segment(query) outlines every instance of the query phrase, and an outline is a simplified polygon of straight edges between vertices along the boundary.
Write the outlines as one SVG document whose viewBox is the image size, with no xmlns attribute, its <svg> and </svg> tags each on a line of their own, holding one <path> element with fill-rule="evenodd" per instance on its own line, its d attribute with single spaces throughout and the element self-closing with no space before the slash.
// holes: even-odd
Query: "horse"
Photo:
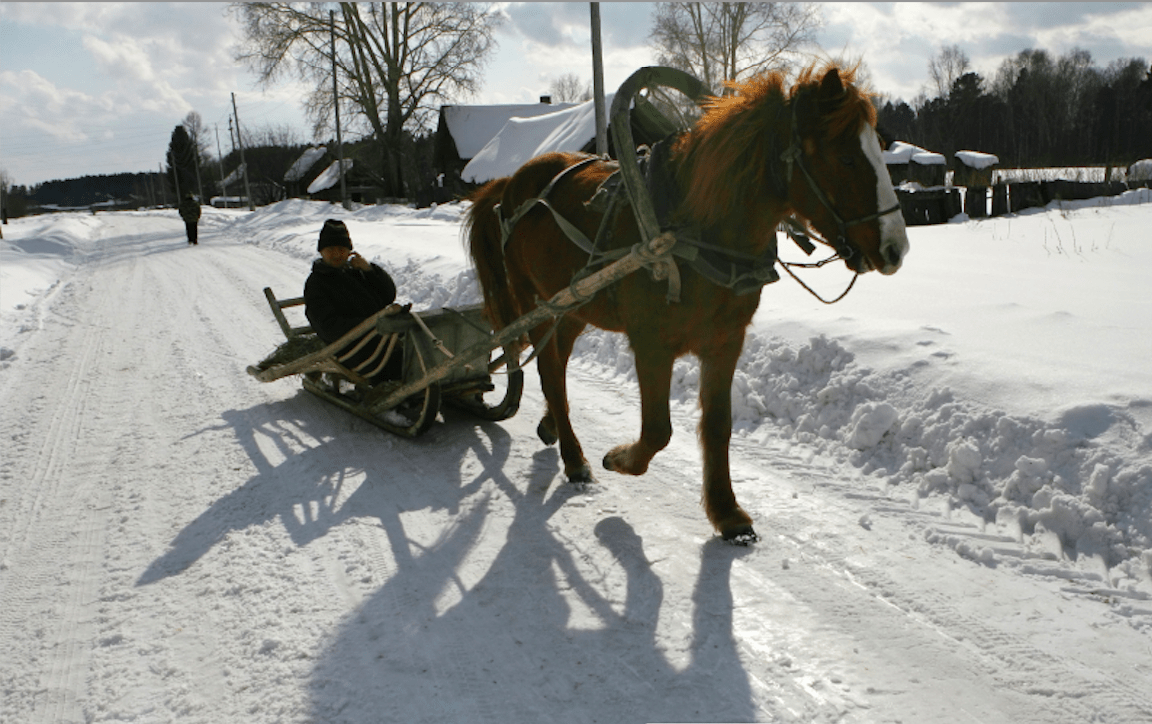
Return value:
<svg viewBox="0 0 1152 724">
<path fill-rule="evenodd" d="M 789 215 L 799 216 L 857 274 L 874 270 L 886 276 L 898 271 L 909 247 L 902 216 L 881 153 L 874 106 L 866 93 L 854 85 L 856 69 L 833 64 L 807 67 L 789 90 L 778 72 L 726 84 L 732 93 L 704 98 L 700 120 L 672 141 L 665 153 L 672 199 L 667 226 L 706 241 L 700 246 L 716 258 L 767 259 L 774 264 L 778 224 Z M 720 283 L 679 260 L 680 302 L 666 300 L 666 282 L 639 271 L 596 293 L 579 308 L 529 331 L 547 408 L 536 432 L 547 446 L 559 441 L 565 476 L 575 484 L 595 481 L 570 420 L 565 370 L 576 339 L 588 325 L 625 334 L 634 355 L 641 402 L 640 438 L 612 449 L 602 458 L 605 469 L 628 475 L 644 474 L 655 454 L 667 446 L 672 434 L 669 401 L 673 361 L 693 353 L 700 362 L 698 437 L 703 459 L 702 505 L 712 526 L 726 540 L 742 544 L 758 540 L 749 515 L 738 505 L 730 479 L 731 384 L 748 326 L 759 304 L 763 280 L 752 289 Z M 589 201 L 618 165 L 588 154 L 554 152 L 529 160 L 511 176 L 490 181 L 473 193 L 462 231 L 483 293 L 485 312 L 495 329 L 501 329 L 569 285 L 588 265 L 589 253 L 572 242 L 556 219 L 559 215 L 590 239 L 605 225 L 604 250 L 628 249 L 642 240 L 631 213 L 609 214 Z"/>
</svg>

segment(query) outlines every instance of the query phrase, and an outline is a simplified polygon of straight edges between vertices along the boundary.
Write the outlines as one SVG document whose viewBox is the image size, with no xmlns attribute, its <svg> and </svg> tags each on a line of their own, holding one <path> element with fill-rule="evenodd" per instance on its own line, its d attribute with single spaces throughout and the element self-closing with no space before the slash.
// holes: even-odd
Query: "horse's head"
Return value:
<svg viewBox="0 0 1152 724">
<path fill-rule="evenodd" d="M 874 269 L 885 275 L 897 272 L 910 247 L 900 207 L 882 157 L 879 137 L 875 129 L 876 112 L 868 96 L 853 85 L 854 72 L 833 66 L 826 68 L 818 78 L 812 67 L 803 72 L 788 101 L 792 137 L 784 154 L 784 178 L 791 207 L 811 224 L 837 250 L 851 269 L 863 273 Z"/>
</svg>

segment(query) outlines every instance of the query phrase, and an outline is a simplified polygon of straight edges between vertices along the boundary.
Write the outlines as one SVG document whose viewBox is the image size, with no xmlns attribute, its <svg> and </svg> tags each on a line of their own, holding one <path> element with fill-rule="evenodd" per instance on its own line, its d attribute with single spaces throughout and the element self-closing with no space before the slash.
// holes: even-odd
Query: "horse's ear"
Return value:
<svg viewBox="0 0 1152 724">
<path fill-rule="evenodd" d="M 832 68 L 826 73 L 821 82 L 820 87 L 821 95 L 827 98 L 838 98 L 846 91 L 837 68 Z"/>
</svg>

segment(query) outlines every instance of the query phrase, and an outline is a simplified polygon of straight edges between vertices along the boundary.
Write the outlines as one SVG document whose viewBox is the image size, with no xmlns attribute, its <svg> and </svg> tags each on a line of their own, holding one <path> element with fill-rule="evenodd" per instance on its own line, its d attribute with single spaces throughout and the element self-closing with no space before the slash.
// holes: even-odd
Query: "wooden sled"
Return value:
<svg viewBox="0 0 1152 724">
<path fill-rule="evenodd" d="M 521 340 L 528 331 L 585 303 L 597 292 L 641 268 L 650 268 L 658 279 L 671 264 L 670 253 L 676 238 L 669 232 L 634 247 L 626 256 L 591 274 L 578 279 L 533 310 L 494 334 L 478 306 L 416 313 L 382 311 L 369 318 L 334 343 L 283 362 L 263 362 L 246 370 L 263 383 L 294 374 L 304 374 L 303 388 L 391 432 L 414 438 L 427 430 L 435 420 L 442 400 L 488 421 L 509 419 L 518 409 L 523 387 L 523 373 L 520 360 Z M 263 290 L 277 321 L 289 342 L 314 334 L 309 327 L 291 327 L 282 309 L 303 304 L 303 298 L 277 300 L 270 287 Z M 403 374 L 400 380 L 373 384 L 369 379 L 385 366 L 390 354 L 403 354 Z M 344 364 L 364 349 L 373 350 L 367 360 L 350 368 Z M 501 391 L 493 382 L 493 374 L 506 367 L 506 385 Z M 494 404 L 484 398 L 489 394 L 498 400 Z M 493 352 L 504 352 L 494 360 Z"/>
<path fill-rule="evenodd" d="M 431 428 L 444 402 L 490 422 L 506 419 L 517 413 L 523 388 L 523 372 L 518 365 L 518 355 L 506 352 L 494 360 L 491 352 L 502 350 L 478 305 L 411 313 L 392 307 L 370 317 L 334 343 L 285 361 L 274 356 L 246 370 L 262 383 L 297 374 L 303 375 L 303 387 L 311 393 L 386 430 L 407 437 L 417 437 Z M 322 346 L 309 326 L 292 327 L 282 310 L 305 303 L 303 297 L 277 299 L 270 288 L 263 289 L 276 320 L 288 341 L 304 349 Z M 401 355 L 403 373 L 398 380 L 373 381 L 396 355 Z M 447 368 L 447 372 L 428 376 L 437 366 Z"/>
</svg>

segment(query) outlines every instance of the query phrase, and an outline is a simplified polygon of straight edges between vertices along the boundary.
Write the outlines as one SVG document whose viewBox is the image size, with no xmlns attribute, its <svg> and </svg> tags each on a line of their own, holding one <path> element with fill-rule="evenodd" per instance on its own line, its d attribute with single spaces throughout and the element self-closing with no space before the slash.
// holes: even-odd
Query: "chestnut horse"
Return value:
<svg viewBox="0 0 1152 724">
<path fill-rule="evenodd" d="M 875 110 L 867 95 L 853 85 L 855 71 L 832 66 L 806 69 L 789 91 L 780 75 L 769 74 L 729 86 L 735 93 L 729 96 L 707 98 L 703 115 L 666 153 L 675 200 L 666 228 L 693 229 L 713 253 L 731 253 L 735 259 L 767 258 L 771 278 L 744 290 L 717 283 L 681 261 L 679 303 L 667 301 L 667 284 L 642 271 L 597 293 L 581 307 L 528 333 L 538 355 L 538 370 L 548 409 L 537 431 L 546 445 L 558 440 L 567 478 L 574 483 L 593 480 L 587 460 L 569 421 L 565 371 L 575 340 L 587 325 L 626 333 L 634 356 L 641 399 L 640 439 L 611 449 L 602 460 L 605 468 L 619 473 L 643 475 L 654 455 L 668 444 L 672 433 L 668 400 L 674 359 L 693 353 L 699 360 L 701 418 L 698 431 L 703 454 L 703 505 L 710 522 L 726 540 L 745 542 L 756 539 L 751 518 L 738 504 L 730 483 L 731 383 L 747 327 L 759 305 L 761 284 L 774 280 L 776 227 L 787 216 L 794 213 L 829 240 L 847 266 L 858 273 L 876 270 L 885 275 L 898 271 L 909 246 L 896 197 L 881 157 Z M 576 226 L 587 238 L 597 237 L 604 210 L 587 203 L 617 164 L 579 153 L 547 153 L 527 162 L 513 175 L 487 183 L 470 197 L 473 204 L 466 219 L 467 242 L 485 298 L 485 309 L 496 330 L 534 309 L 537 300 L 550 298 L 587 268 L 590 254 L 573 243 L 559 226 L 555 214 Z M 626 211 L 607 220 L 610 233 L 600 249 L 626 249 L 641 241 L 633 215 Z M 545 195 L 547 203 L 534 203 L 507 229 L 517 209 Z"/>
</svg>

